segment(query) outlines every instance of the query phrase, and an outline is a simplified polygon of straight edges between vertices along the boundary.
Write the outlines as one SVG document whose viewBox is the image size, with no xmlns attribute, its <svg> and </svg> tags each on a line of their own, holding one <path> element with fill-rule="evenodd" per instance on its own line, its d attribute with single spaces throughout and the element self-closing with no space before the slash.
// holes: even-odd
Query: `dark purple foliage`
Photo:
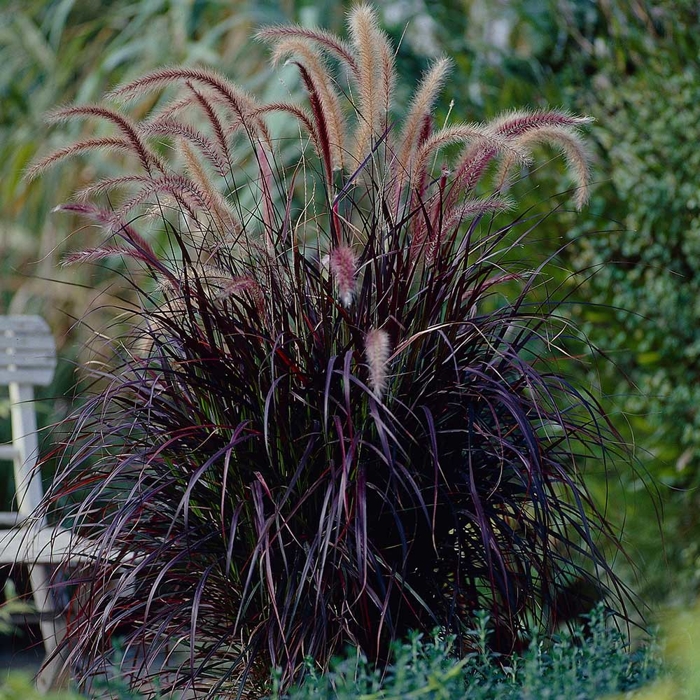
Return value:
<svg viewBox="0 0 700 700">
<path fill-rule="evenodd" d="M 499 192 L 477 199 L 474 189 L 492 161 L 526 159 L 527 136 L 573 144 L 579 119 L 555 112 L 511 114 L 495 123 L 433 132 L 430 120 L 418 113 L 403 139 L 378 119 L 371 150 L 355 162 L 328 140 L 337 130 L 328 94 L 308 54 L 296 58 L 312 112 L 287 103 L 263 107 L 219 76 L 200 69 L 163 69 L 114 93 L 130 97 L 172 85 L 183 88 L 174 101 L 140 125 L 107 108 L 67 109 L 57 115 L 107 117 L 120 131 L 119 152 L 132 150 L 142 175 L 97 183 L 91 193 L 99 203 L 67 205 L 105 227 L 109 241 L 81 256 L 93 260 L 124 253 L 142 304 L 131 312 L 132 339 L 115 344 L 115 360 L 75 420 L 65 459 L 46 501 L 97 547 L 95 561 L 70 573 L 76 588 L 67 642 L 75 669 L 84 680 L 102 668 L 117 635 L 145 658 L 131 679 L 140 688 L 154 672 L 166 687 L 195 687 L 213 696 L 264 683 L 272 666 L 281 667 L 285 684 L 298 679 L 307 656 L 323 667 L 350 643 L 381 664 L 387 658 L 390 641 L 412 629 L 442 628 L 460 637 L 475 610 L 490 610 L 500 651 L 516 649 L 520 632 L 533 620 L 551 629 L 558 621 L 560 601 L 571 584 L 588 580 L 602 596 L 608 584 L 622 592 L 602 553 L 617 542 L 586 492 L 581 472 L 588 460 L 600 465 L 619 444 L 598 404 L 557 373 L 572 331 L 550 297 L 537 301 L 545 270 L 518 261 L 531 224 L 495 214 L 509 205 Z M 348 78 L 366 91 L 363 36 L 375 37 L 377 66 L 382 66 L 381 33 L 358 8 L 353 47 L 309 29 L 272 29 L 268 37 L 319 44 L 341 61 L 353 56 Z M 263 119 L 275 110 L 296 119 L 311 141 L 302 160 L 283 161 Z M 157 208 L 164 224 L 157 243 L 140 233 L 145 207 Z M 441 147 L 466 143 L 453 172 L 432 165 Z M 169 137 L 182 161 L 165 160 L 157 140 Z M 114 189 L 128 189 L 119 205 Z"/>
</svg>

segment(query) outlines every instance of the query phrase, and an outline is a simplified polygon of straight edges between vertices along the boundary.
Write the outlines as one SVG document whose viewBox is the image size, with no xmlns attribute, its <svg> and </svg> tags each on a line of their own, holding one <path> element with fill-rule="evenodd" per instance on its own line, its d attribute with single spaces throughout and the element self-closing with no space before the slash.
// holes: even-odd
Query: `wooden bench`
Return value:
<svg viewBox="0 0 700 700">
<path fill-rule="evenodd" d="M 0 565 L 27 566 L 42 636 L 49 661 L 36 680 L 41 691 L 56 683 L 63 666 L 62 659 L 55 653 L 59 642 L 65 634 L 65 622 L 55 602 L 51 586 L 52 565 L 63 562 L 71 547 L 71 533 L 66 530 L 48 528 L 45 518 L 35 515 L 43 496 L 42 480 L 37 465 L 39 453 L 34 398 L 34 386 L 48 386 L 53 379 L 56 363 L 55 341 L 46 322 L 38 316 L 0 316 L 0 385 L 8 386 L 9 391 L 12 443 L 0 446 L 0 460 L 10 461 L 14 464 L 15 508 L 12 512 L 0 512 L 0 528 L 10 528 L 0 530 Z"/>
</svg>

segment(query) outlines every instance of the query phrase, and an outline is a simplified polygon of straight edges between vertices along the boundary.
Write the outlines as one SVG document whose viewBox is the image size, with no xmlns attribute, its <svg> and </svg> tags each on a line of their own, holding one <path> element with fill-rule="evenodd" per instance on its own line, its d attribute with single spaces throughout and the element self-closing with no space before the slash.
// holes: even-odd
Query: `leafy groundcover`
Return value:
<svg viewBox="0 0 700 700">
<path fill-rule="evenodd" d="M 589 624 L 548 639 L 533 636 L 524 654 L 506 659 L 489 651 L 486 616 L 477 617 L 476 629 L 472 630 L 474 650 L 460 660 L 452 656 L 452 640 L 436 633 L 429 639 L 417 634 L 394 647 L 394 661 L 383 676 L 372 670 L 363 657 L 350 653 L 334 661 L 328 673 L 319 676 L 311 670 L 305 682 L 284 695 L 273 693 L 272 700 L 315 700 L 324 698 L 342 700 L 390 700 L 408 698 L 455 698 L 513 700 L 576 699 L 601 698 L 635 689 L 650 682 L 658 675 L 660 663 L 656 648 L 650 645 L 631 653 L 619 631 L 606 627 L 604 614 L 599 610 L 592 614 Z"/>
<path fill-rule="evenodd" d="M 284 693 L 277 691 L 274 676 L 269 700 L 394 700 L 412 698 L 467 698 L 471 700 L 534 700 L 555 699 L 578 700 L 626 697 L 626 692 L 642 688 L 641 692 L 629 694 L 631 698 L 655 697 L 646 692 L 659 690 L 664 683 L 653 683 L 660 674 L 661 662 L 658 648 L 654 643 L 631 652 L 622 635 L 607 625 L 602 610 L 596 610 L 586 625 L 550 638 L 533 637 L 523 654 L 506 659 L 488 650 L 487 616 L 478 616 L 472 635 L 473 651 L 460 660 L 455 657 L 452 640 L 436 633 L 430 638 L 415 634 L 393 647 L 393 661 L 383 674 L 373 668 L 364 657 L 348 650 L 345 656 L 336 658 L 326 674 L 317 673 L 310 662 L 305 681 Z M 41 697 L 32 688 L 30 678 L 14 673 L 0 687 L 0 700 L 28 700 Z M 124 683 L 114 679 L 93 689 L 93 696 L 121 700 L 141 700 L 141 696 L 129 691 Z M 51 700 L 80 700 L 82 695 L 63 692 L 44 696 Z"/>
</svg>

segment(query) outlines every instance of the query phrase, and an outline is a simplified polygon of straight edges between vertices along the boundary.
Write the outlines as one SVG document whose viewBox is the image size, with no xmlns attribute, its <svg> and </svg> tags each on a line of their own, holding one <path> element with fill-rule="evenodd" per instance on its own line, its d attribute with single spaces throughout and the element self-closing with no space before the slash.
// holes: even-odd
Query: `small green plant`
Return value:
<svg viewBox="0 0 700 700">
<path fill-rule="evenodd" d="M 0 700 L 85 700 L 84 696 L 74 691 L 53 691 L 45 694 L 40 692 L 37 688 L 32 677 L 29 673 L 18 671 L 11 671 L 0 681 Z"/>
<path fill-rule="evenodd" d="M 660 660 L 656 647 L 650 646 L 631 653 L 622 635 L 608 625 L 600 607 L 591 617 L 588 628 L 577 627 L 552 639 L 533 637 L 522 655 L 505 658 L 493 653 L 488 644 L 488 615 L 477 618 L 477 626 L 470 634 L 474 645 L 473 650 L 459 659 L 455 653 L 454 639 L 437 633 L 427 640 L 417 633 L 406 642 L 394 644 L 391 664 L 382 674 L 356 652 L 334 660 L 328 673 L 318 674 L 312 669 L 304 682 L 286 693 L 272 692 L 272 700 L 403 700 L 408 698 L 490 700 L 594 700 L 615 692 L 627 692 L 653 681 L 659 672 Z"/>
<path fill-rule="evenodd" d="M 546 290 L 546 260 L 525 260 L 522 251 L 536 219 L 512 216 L 506 191 L 512 173 L 543 143 L 563 151 L 576 185 L 574 199 L 580 207 L 587 197 L 587 158 L 579 130 L 588 120 L 558 111 L 512 112 L 487 124 L 435 123 L 434 107 L 451 65 L 441 58 L 427 70 L 404 114 L 394 102 L 394 52 L 369 6 L 357 6 L 349 16 L 347 41 L 321 30 L 292 26 L 267 27 L 259 37 L 273 46 L 274 63 L 289 62 L 308 97 L 308 108 L 291 100 L 261 104 L 226 78 L 208 69 L 169 66 L 113 89 L 109 103 L 67 106 L 52 113 L 52 122 L 93 119 L 111 127 L 37 161 L 29 174 L 34 177 L 60 161 L 96 150 L 116 153 L 135 169 L 90 183 L 60 209 L 84 217 L 105 232 L 105 242 L 70 254 L 66 263 L 123 258 L 140 305 L 123 309 L 134 335 L 114 342 L 118 361 L 98 370 L 101 387 L 76 417 L 65 460 L 45 500 L 95 546 L 95 562 L 72 570 L 78 590 L 65 644 L 83 681 L 107 665 L 113 637 L 124 633 L 125 650 L 139 649 L 144 664 L 124 671 L 138 689 L 148 687 L 150 674 L 159 675 L 164 691 L 197 689 L 208 696 L 265 687 L 271 667 L 280 667 L 280 690 L 304 675 L 307 656 L 322 669 L 349 643 L 380 669 L 388 662 L 392 642 L 413 630 L 445 629 L 462 656 L 472 645 L 467 629 L 477 610 L 489 610 L 492 648 L 510 653 L 533 621 L 550 629 L 566 616 L 562 601 L 573 582 L 588 581 L 592 599 L 610 588 L 625 597 L 602 552 L 617 541 L 589 497 L 581 477 L 587 459 L 603 465 L 619 441 L 594 398 L 571 386 L 559 370 L 572 329 Z M 133 114 L 115 104 L 145 99 Z"/>
</svg>

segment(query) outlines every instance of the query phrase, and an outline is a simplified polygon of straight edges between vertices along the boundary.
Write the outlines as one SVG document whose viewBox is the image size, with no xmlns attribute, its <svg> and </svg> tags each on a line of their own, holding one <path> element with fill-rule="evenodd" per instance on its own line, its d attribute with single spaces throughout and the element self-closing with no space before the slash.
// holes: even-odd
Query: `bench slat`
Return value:
<svg viewBox="0 0 700 700">
<path fill-rule="evenodd" d="M 9 390 L 12 445 L 0 448 L 0 457 L 13 460 L 17 513 L 0 512 L 0 524 L 11 529 L 0 531 L 0 563 L 13 566 L 18 564 L 27 566 L 31 588 L 39 616 L 41 633 L 48 659 L 39 684 L 45 691 L 60 674 L 62 665 L 67 668 L 58 646 L 66 632 L 65 620 L 60 616 L 50 593 L 52 583 L 49 565 L 80 557 L 74 547 L 78 542 L 70 531 L 46 528 L 45 517 L 34 516 L 35 509 L 40 505 L 43 495 L 41 476 L 37 468 L 39 450 L 34 400 L 34 386 L 51 384 L 56 366 L 56 351 L 49 325 L 39 316 L 0 316 L 0 385 L 7 385 Z"/>
<path fill-rule="evenodd" d="M 94 548 L 89 542 L 78 539 L 70 531 L 60 528 L 45 528 L 37 531 L 21 527 L 0 532 L 0 564 L 16 564 L 20 563 L 38 565 L 66 563 L 66 555 L 70 554 L 70 561 L 74 562 L 94 559 Z"/>
<path fill-rule="evenodd" d="M 13 350 L 16 352 L 28 350 L 40 351 L 44 351 L 48 354 L 55 355 L 55 343 L 52 336 L 43 334 L 39 335 L 21 335 L 17 334 L 11 335 L 0 333 L 0 352 L 8 353 Z"/>
<path fill-rule="evenodd" d="M 13 366 L 19 368 L 30 368 L 34 367 L 40 369 L 54 368 L 56 364 L 55 356 L 48 354 L 44 351 L 36 351 L 27 350 L 10 354 L 0 352 L 0 367 L 8 368 Z"/>
<path fill-rule="evenodd" d="M 45 386 L 51 383 L 56 365 L 55 343 L 48 324 L 39 316 L 27 316 L 12 315 L 8 316 L 0 316 L 0 385 L 17 384 L 38 385 Z"/>
<path fill-rule="evenodd" d="M 4 315 L 0 317 L 0 334 L 8 331 L 12 331 L 16 333 L 41 333 L 50 335 L 50 329 L 47 323 L 42 317 L 34 315 Z"/>
<path fill-rule="evenodd" d="M 54 373 L 54 367 L 43 369 L 29 368 L 25 369 L 11 370 L 0 368 L 0 385 L 8 385 L 12 383 L 23 384 L 38 386 L 47 386 L 51 383 Z"/>
<path fill-rule="evenodd" d="M 14 527 L 20 524 L 26 520 L 26 516 L 23 515 L 17 512 L 0 512 L 0 526 L 7 527 Z"/>
</svg>

